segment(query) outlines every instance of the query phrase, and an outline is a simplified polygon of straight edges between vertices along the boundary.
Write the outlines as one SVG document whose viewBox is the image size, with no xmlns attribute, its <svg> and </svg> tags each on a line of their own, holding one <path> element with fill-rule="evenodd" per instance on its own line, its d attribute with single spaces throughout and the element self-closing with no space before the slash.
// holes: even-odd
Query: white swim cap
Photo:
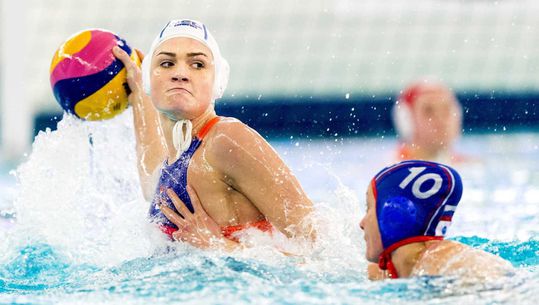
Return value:
<svg viewBox="0 0 539 305">
<path fill-rule="evenodd" d="M 227 61 L 221 55 L 219 47 L 216 41 L 203 23 L 195 20 L 183 19 L 179 20 L 170 20 L 154 40 L 149 51 L 143 61 L 142 66 L 142 79 L 144 90 L 149 96 L 151 92 L 150 73 L 151 60 L 156 49 L 160 44 L 169 39 L 179 37 L 185 37 L 195 39 L 209 48 L 213 55 L 215 70 L 215 78 L 213 90 L 213 100 L 222 97 L 228 82 L 230 68 Z"/>
</svg>

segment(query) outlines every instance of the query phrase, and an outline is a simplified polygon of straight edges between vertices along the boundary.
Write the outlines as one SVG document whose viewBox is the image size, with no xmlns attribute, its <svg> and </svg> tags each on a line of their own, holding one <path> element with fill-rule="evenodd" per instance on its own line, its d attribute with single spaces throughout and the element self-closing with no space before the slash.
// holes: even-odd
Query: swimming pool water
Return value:
<svg viewBox="0 0 539 305">
<path fill-rule="evenodd" d="M 305 257 L 286 257 L 270 246 L 264 246 L 262 237 L 252 236 L 260 244 L 239 253 L 197 250 L 185 245 L 167 242 L 145 219 L 147 206 L 142 200 L 137 180 L 130 113 L 126 113 L 118 119 L 94 124 L 85 124 L 66 118 L 57 131 L 40 134 L 34 143 L 33 152 L 16 171 L 16 184 L 6 177 L 1 185 L 11 193 L 2 204 L 2 210 L 12 209 L 16 214 L 16 223 L 0 227 L 0 303 L 15 304 L 342 304 L 416 303 L 435 304 L 463 303 L 484 304 L 532 304 L 539 292 L 539 135 L 531 133 L 465 136 L 459 143 L 459 151 L 478 157 L 479 161 L 457 165 L 465 184 L 464 195 L 449 232 L 451 238 L 501 256 L 510 261 L 518 270 L 516 276 L 489 283 L 464 284 L 455 279 L 439 278 L 423 278 L 378 282 L 371 282 L 366 279 L 363 238 L 357 225 L 364 212 L 364 193 L 370 177 L 391 160 L 396 143 L 394 139 L 378 138 L 309 140 L 296 138 L 271 142 L 291 167 L 314 202 L 319 223 L 320 242 L 312 249 L 304 249 Z M 89 133 L 94 144 L 89 145 Z"/>
<path fill-rule="evenodd" d="M 321 272 L 300 266 L 293 262 L 266 262 L 252 258 L 238 257 L 188 250 L 145 258 L 137 258 L 109 268 L 101 268 L 85 265 L 75 265 L 47 245 L 33 245 L 20 250 L 19 255 L 3 266 L 2 278 L 9 281 L 2 284 L 2 302 L 42 304 L 53 302 L 76 304 L 101 303 L 105 302 L 135 304 L 159 303 L 216 304 L 245 303 L 270 304 L 336 304 L 359 303 L 376 304 L 382 302 L 414 303 L 420 301 L 447 304 L 457 301 L 471 301 L 475 304 L 487 304 L 497 302 L 516 304 L 530 303 L 537 290 L 538 279 L 534 270 L 523 268 L 519 275 L 506 282 L 462 287 L 453 281 L 434 278 L 390 281 L 381 283 L 368 282 L 362 273 L 355 270 L 341 270 Z M 519 248 L 523 245 L 513 244 L 504 247 Z"/>
</svg>

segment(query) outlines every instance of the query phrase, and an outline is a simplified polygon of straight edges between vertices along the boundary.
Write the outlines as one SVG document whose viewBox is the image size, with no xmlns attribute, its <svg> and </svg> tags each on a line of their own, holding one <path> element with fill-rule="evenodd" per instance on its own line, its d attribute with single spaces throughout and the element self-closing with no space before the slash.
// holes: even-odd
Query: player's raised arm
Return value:
<svg viewBox="0 0 539 305">
<path fill-rule="evenodd" d="M 163 133 L 160 125 L 158 112 L 153 105 L 150 96 L 143 90 L 142 81 L 141 70 L 137 64 L 129 57 L 127 53 L 118 47 L 114 47 L 113 51 L 116 57 L 122 61 L 126 67 L 127 73 L 127 81 L 131 92 L 128 97 L 129 101 L 133 108 L 135 135 L 136 139 L 137 163 L 141 185 L 146 200 L 150 201 L 154 194 L 158 176 L 158 171 L 165 157 L 166 147 L 163 138 Z M 142 60 L 142 53 L 138 50 L 137 52 Z"/>
</svg>

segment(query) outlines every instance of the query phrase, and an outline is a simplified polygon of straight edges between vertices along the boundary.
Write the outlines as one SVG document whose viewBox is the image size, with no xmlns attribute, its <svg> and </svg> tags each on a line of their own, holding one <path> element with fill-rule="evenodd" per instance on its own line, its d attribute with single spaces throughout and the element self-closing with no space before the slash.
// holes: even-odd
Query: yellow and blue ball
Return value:
<svg viewBox="0 0 539 305">
<path fill-rule="evenodd" d="M 112 54 L 112 48 L 117 45 L 129 54 L 134 61 L 140 66 L 140 60 L 135 51 L 127 45 L 125 41 L 113 33 L 102 29 L 91 29 L 79 32 L 72 36 L 59 47 L 53 58 L 50 69 L 50 80 L 54 95 L 59 104 L 65 111 L 83 119 L 92 121 L 97 120 L 109 119 L 119 114 L 127 108 L 129 90 L 126 79 L 126 70 L 123 64 Z"/>
</svg>

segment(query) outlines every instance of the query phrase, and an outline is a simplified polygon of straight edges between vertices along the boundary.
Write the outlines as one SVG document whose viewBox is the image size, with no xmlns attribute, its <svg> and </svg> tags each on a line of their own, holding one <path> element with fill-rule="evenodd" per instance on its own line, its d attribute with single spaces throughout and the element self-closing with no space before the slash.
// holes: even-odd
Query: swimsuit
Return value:
<svg viewBox="0 0 539 305">
<path fill-rule="evenodd" d="M 191 201 L 187 191 L 187 180 L 188 168 L 193 155 L 202 143 L 204 137 L 210 130 L 220 119 L 220 117 L 215 117 L 206 123 L 193 139 L 188 149 L 182 153 L 180 157 L 173 163 L 169 165 L 167 161 L 164 163 L 159 180 L 155 196 L 150 207 L 149 213 L 152 220 L 159 224 L 160 229 L 172 239 L 172 233 L 178 230 L 177 226 L 167 219 L 159 209 L 158 206 L 160 203 L 165 204 L 174 211 L 179 214 L 175 208 L 171 200 L 166 193 L 166 189 L 172 189 L 189 210 L 193 213 L 194 211 Z M 236 240 L 233 234 L 240 231 L 253 227 L 265 232 L 270 231 L 272 227 L 270 223 L 266 220 L 262 220 L 257 222 L 223 227 L 222 232 L 225 237 L 229 239 Z"/>
</svg>

